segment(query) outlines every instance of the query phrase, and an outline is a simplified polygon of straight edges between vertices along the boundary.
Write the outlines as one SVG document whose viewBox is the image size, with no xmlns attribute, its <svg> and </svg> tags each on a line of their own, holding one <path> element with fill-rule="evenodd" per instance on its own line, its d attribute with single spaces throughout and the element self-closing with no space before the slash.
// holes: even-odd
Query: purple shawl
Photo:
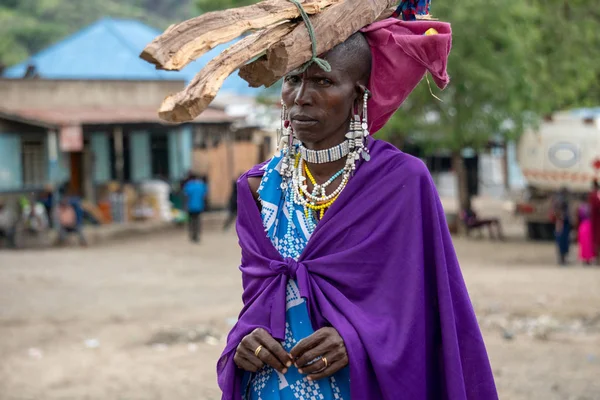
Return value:
<svg viewBox="0 0 600 400">
<path fill-rule="evenodd" d="M 422 162 L 381 141 L 370 140 L 371 162 L 363 162 L 340 196 L 319 224 L 298 262 L 282 259 L 265 234 L 260 214 L 247 183 L 248 176 L 262 176 L 262 171 L 256 167 L 239 179 L 237 229 L 242 250 L 243 308 L 238 321 L 229 334 L 226 348 L 218 364 L 218 380 L 225 400 L 240 400 L 242 371 L 236 367 L 232 357 L 242 338 L 258 327 L 264 328 L 279 340 L 283 340 L 285 324 L 285 289 L 288 278 L 296 279 L 302 295 L 306 299 L 314 329 L 332 325 L 344 339 L 349 355 L 352 399 L 356 400 L 497 399 L 495 385 L 484 345 L 459 267 L 447 227 L 443 210 L 428 170 Z"/>
</svg>

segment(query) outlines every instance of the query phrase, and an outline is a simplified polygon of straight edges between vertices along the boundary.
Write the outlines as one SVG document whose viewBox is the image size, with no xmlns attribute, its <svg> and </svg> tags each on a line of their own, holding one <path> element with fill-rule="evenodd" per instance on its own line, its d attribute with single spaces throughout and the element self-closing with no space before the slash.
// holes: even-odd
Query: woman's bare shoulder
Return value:
<svg viewBox="0 0 600 400">
<path fill-rule="evenodd" d="M 259 195 L 258 196 L 258 191 L 261 181 L 261 177 L 257 176 L 250 176 L 246 179 L 248 179 L 248 183 L 253 196 L 256 201 L 258 201 Z"/>
</svg>

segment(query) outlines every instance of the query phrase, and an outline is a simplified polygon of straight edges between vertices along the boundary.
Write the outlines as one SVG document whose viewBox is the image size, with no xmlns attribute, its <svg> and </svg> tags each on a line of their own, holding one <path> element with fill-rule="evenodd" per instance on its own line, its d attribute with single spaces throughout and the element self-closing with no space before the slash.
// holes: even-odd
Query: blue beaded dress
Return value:
<svg viewBox="0 0 600 400">
<path fill-rule="evenodd" d="M 258 191 L 262 206 L 262 217 L 267 235 L 275 247 L 284 258 L 298 259 L 313 232 L 316 221 L 307 221 L 302 206 L 293 203 L 290 190 L 287 194 L 281 187 L 282 178 L 280 172 L 282 156 L 278 154 L 265 167 L 265 172 Z M 348 366 L 330 378 L 311 382 L 292 365 L 284 376 L 268 365 L 255 374 L 245 373 L 242 397 L 247 400 L 350 400 L 350 376 Z M 286 291 L 286 326 L 283 347 L 288 352 L 302 339 L 314 333 L 309 316 L 305 299 L 301 297 L 296 282 L 290 278 Z"/>
</svg>

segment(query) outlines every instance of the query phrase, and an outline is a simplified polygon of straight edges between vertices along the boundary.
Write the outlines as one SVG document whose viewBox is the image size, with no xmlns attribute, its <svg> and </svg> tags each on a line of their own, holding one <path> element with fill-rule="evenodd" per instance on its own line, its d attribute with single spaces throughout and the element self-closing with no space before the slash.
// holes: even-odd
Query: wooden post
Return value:
<svg viewBox="0 0 600 400">
<path fill-rule="evenodd" d="M 115 155 L 116 177 L 118 182 L 122 185 L 124 182 L 124 145 L 123 130 L 121 126 L 116 126 L 113 130 L 114 147 Z"/>
<path fill-rule="evenodd" d="M 230 182 L 235 173 L 235 152 L 234 148 L 235 146 L 235 138 L 236 134 L 235 129 L 236 128 L 230 127 L 229 131 L 227 135 L 227 142 L 228 174 L 229 179 L 228 183 Z"/>
<path fill-rule="evenodd" d="M 503 173 L 503 178 L 504 188 L 507 194 L 509 193 L 511 188 L 510 175 L 510 171 L 509 156 L 508 152 L 509 148 L 509 144 L 505 138 L 503 145 L 503 157 L 502 161 Z"/>
<path fill-rule="evenodd" d="M 49 180 L 52 186 L 52 203 L 51 213 L 53 214 L 47 217 L 52 220 L 52 225 L 57 231 L 60 229 L 57 208 L 59 201 L 59 191 L 58 184 L 59 186 L 58 172 L 58 145 L 57 132 L 51 129 L 48 133 L 48 159 L 50 163 Z"/>
<path fill-rule="evenodd" d="M 466 233 L 466 226 L 460 217 L 462 212 L 471 209 L 471 198 L 468 185 L 468 174 L 462 154 L 461 150 L 452 150 L 452 167 L 454 171 L 456 179 L 456 188 L 458 192 L 458 201 L 457 216 L 459 224 L 458 232 L 462 234 Z"/>
<path fill-rule="evenodd" d="M 186 173 L 186 171 L 184 171 L 183 160 L 184 137 L 183 133 L 184 127 L 183 125 L 177 130 L 178 139 L 177 144 L 178 142 L 178 147 L 177 151 L 178 157 L 178 170 L 177 181 L 179 181 L 183 178 Z"/>
</svg>

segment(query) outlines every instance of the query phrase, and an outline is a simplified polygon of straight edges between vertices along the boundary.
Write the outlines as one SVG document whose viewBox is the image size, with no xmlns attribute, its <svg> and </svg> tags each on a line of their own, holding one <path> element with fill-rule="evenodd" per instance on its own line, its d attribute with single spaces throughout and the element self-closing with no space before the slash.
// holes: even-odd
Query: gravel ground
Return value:
<svg viewBox="0 0 600 400">
<path fill-rule="evenodd" d="M 195 400 L 220 398 L 215 382 L 215 363 L 223 345 L 224 335 L 240 309 L 239 251 L 234 233 L 208 233 L 200 245 L 188 244 L 182 231 L 104 244 L 98 247 L 15 252 L 0 252 L 0 399 L 82 400 L 139 399 Z M 455 244 L 468 286 L 483 330 L 502 399 L 519 400 L 600 399 L 600 268 L 556 268 L 552 244 L 528 243 L 519 238 L 519 228 L 515 225 L 507 230 L 513 237 L 504 242 L 474 239 L 456 239 Z"/>
</svg>

